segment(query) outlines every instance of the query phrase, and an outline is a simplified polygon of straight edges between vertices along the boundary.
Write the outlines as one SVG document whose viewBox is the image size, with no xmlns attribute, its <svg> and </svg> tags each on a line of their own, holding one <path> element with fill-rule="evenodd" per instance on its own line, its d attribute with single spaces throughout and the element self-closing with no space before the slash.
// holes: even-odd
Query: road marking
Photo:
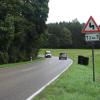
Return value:
<svg viewBox="0 0 100 100">
<path fill-rule="evenodd" d="M 63 73 L 72 65 L 73 61 L 71 59 L 71 63 L 67 66 L 69 67 L 67 67 L 58 75 L 53 79 L 50 81 L 45 85 L 36 92 L 26 99 L 27 100 L 31 100 L 38 94 L 43 90 L 54 81 Z"/>
</svg>

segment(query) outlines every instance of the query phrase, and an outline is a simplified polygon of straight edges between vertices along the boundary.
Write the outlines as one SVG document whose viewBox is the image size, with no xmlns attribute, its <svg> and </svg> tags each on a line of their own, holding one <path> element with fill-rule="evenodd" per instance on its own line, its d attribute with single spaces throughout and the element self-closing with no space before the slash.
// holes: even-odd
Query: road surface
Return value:
<svg viewBox="0 0 100 100">
<path fill-rule="evenodd" d="M 51 57 L 53 58 L 48 58 L 45 60 L 35 62 L 28 64 L 24 64 L 15 68 L 0 68 L 0 100 L 26 100 L 30 95 L 34 93 L 42 87 L 51 80 L 64 70 L 72 61 L 70 59 L 66 60 L 60 60 L 56 57 Z"/>
</svg>

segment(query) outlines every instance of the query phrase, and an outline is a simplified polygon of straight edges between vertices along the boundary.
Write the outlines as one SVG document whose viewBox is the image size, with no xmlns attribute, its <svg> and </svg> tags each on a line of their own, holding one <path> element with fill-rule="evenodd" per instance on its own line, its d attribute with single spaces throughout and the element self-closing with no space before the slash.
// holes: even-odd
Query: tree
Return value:
<svg viewBox="0 0 100 100">
<path fill-rule="evenodd" d="M 71 31 L 65 27 L 64 27 L 61 32 L 60 39 L 59 37 L 60 41 L 60 47 L 63 48 L 69 47 L 72 43 L 72 40 Z"/>
<path fill-rule="evenodd" d="M 47 27 L 46 26 L 45 21 L 47 20 L 48 14 L 48 0 L 1 0 L 0 3 L 0 15 L 1 13 L 0 20 L 0 54 L 1 52 L 0 59 L 0 63 L 15 62 L 29 60 L 31 55 L 34 59 L 37 56 L 39 48 L 40 48 L 41 38 L 42 34 L 44 34 Z M 5 61 L 3 60 L 4 58 L 5 60 Z"/>
<path fill-rule="evenodd" d="M 72 42 L 72 40 L 71 31 L 64 25 L 65 26 L 61 25 L 61 22 L 60 24 L 56 23 L 53 24 L 48 24 L 48 45 L 47 43 L 48 46 L 46 47 L 55 48 L 65 48 L 71 46 Z"/>
</svg>

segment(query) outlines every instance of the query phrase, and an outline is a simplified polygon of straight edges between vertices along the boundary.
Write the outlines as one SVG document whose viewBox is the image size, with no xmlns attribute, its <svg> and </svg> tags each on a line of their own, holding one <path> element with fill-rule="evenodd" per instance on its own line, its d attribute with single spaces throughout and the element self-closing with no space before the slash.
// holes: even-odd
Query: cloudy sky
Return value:
<svg viewBox="0 0 100 100">
<path fill-rule="evenodd" d="M 76 18 L 80 21 L 78 22 L 84 23 L 82 22 L 87 22 L 87 20 L 88 20 L 90 16 L 94 16 L 93 17 L 97 23 L 98 24 L 100 24 L 100 0 L 49 0 L 49 15 L 47 23 L 54 22 L 66 21 L 67 22 L 71 21 Z"/>
</svg>

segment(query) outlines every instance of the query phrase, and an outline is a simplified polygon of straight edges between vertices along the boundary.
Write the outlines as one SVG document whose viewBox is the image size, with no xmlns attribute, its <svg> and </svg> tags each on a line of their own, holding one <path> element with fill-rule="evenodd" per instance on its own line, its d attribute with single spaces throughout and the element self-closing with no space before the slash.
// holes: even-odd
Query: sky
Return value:
<svg viewBox="0 0 100 100">
<path fill-rule="evenodd" d="M 96 22 L 96 23 L 100 25 L 100 0 L 49 0 L 49 12 L 47 22 L 48 23 L 58 22 L 63 21 L 67 22 L 71 21 L 76 18 L 77 18 L 80 23 L 84 23 L 82 22 L 86 23 L 90 16 L 92 16 Z"/>
</svg>

